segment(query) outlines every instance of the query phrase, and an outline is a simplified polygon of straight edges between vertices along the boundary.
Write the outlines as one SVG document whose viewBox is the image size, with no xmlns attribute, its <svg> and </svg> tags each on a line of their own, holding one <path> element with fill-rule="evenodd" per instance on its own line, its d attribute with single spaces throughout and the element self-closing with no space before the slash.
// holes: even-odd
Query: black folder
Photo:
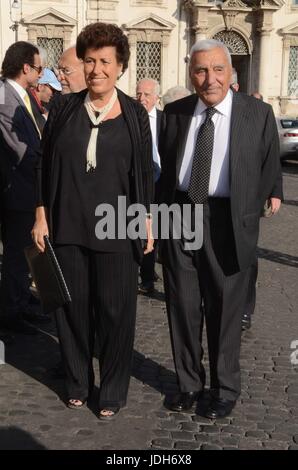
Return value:
<svg viewBox="0 0 298 470">
<path fill-rule="evenodd" d="M 24 249 L 25 256 L 27 260 L 32 277 L 36 285 L 44 313 L 49 313 L 66 304 L 71 302 L 71 297 L 62 272 L 51 244 L 48 237 L 44 236 L 45 246 L 45 250 L 43 253 L 39 252 L 35 244 Z"/>
</svg>

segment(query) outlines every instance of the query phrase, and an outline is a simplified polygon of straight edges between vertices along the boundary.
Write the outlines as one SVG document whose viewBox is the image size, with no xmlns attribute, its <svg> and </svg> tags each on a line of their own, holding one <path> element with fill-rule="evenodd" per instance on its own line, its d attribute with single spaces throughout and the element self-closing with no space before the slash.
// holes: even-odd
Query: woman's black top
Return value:
<svg viewBox="0 0 298 470">
<path fill-rule="evenodd" d="M 116 252 L 131 251 L 131 240 L 118 238 L 118 196 L 126 196 L 126 207 L 130 205 L 130 179 L 132 163 L 132 147 L 129 130 L 122 114 L 115 118 L 102 122 L 99 126 L 96 155 L 97 163 L 95 170 L 86 173 L 86 156 L 92 125 L 83 103 L 78 110 L 65 125 L 56 142 L 56 148 L 59 164 L 59 182 L 53 210 L 53 214 L 56 221 L 53 237 L 56 244 L 70 244 L 79 245 L 97 251 Z M 126 211 L 122 209 L 121 216 L 122 228 L 126 228 Z M 98 239 L 108 232 L 113 239 Z M 100 215 L 99 208 L 101 204 L 109 205 L 107 213 L 102 205 Z M 108 226 L 104 222 L 108 220 Z"/>
</svg>

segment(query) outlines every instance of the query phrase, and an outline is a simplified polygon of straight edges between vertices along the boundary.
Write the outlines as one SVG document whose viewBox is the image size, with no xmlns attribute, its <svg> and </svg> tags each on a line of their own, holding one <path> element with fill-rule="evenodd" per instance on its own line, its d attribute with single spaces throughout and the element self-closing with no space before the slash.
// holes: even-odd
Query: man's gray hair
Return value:
<svg viewBox="0 0 298 470">
<path fill-rule="evenodd" d="M 223 49 L 225 53 L 230 64 L 232 64 L 231 56 L 229 51 L 225 44 L 219 41 L 212 39 L 203 39 L 205 40 L 200 40 L 195 43 L 192 47 L 189 54 L 190 60 L 191 62 L 192 57 L 195 52 L 211 50 L 215 48 L 219 48 Z"/>
<path fill-rule="evenodd" d="M 154 84 L 155 88 L 154 92 L 156 96 L 160 96 L 160 86 L 158 81 L 154 79 L 150 78 L 142 78 L 137 84 L 138 87 L 138 85 L 148 81 Z"/>
<path fill-rule="evenodd" d="M 164 106 L 167 104 L 172 102 L 190 95 L 191 91 L 186 88 L 182 86 L 175 86 L 165 91 L 167 92 L 163 95 L 162 100 Z"/>
</svg>

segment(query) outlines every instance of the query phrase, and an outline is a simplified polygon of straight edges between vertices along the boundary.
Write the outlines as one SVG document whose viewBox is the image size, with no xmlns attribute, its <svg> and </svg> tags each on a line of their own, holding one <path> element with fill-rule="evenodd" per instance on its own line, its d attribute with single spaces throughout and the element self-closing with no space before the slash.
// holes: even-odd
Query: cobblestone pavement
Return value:
<svg viewBox="0 0 298 470">
<path fill-rule="evenodd" d="M 53 324 L 44 329 L 35 337 L 16 335 L 14 344 L 6 347 L 6 365 L 0 365 L 0 449 L 157 449 L 161 450 L 174 449 L 186 450 L 197 449 L 298 449 L 298 365 L 290 363 L 290 354 L 298 359 L 291 347 L 291 342 L 298 339 L 297 307 L 298 303 L 297 274 L 298 261 L 297 244 L 298 222 L 298 164 L 288 163 L 284 168 L 285 202 L 279 214 L 273 218 L 262 220 L 262 231 L 259 244 L 260 268 L 257 291 L 258 301 L 252 328 L 244 334 L 241 357 L 243 390 L 241 398 L 231 416 L 214 422 L 200 417 L 194 408 L 190 413 L 177 414 L 165 410 L 162 405 L 164 393 L 177 390 L 171 355 L 167 322 L 161 282 L 157 284 L 158 293 L 155 298 L 139 297 L 134 366 L 129 393 L 128 406 L 122 411 L 116 421 L 109 423 L 100 422 L 96 415 L 96 391 L 89 406 L 81 410 L 69 410 L 63 403 L 63 380 L 52 378 L 50 370 L 59 360 L 59 352 Z"/>
</svg>

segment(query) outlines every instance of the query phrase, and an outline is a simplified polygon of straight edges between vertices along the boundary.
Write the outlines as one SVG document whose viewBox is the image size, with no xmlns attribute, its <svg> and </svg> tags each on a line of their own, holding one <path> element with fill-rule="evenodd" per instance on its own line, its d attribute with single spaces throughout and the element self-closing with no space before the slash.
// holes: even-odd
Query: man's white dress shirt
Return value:
<svg viewBox="0 0 298 470">
<path fill-rule="evenodd" d="M 233 91 L 229 90 L 224 99 L 219 104 L 213 107 L 218 111 L 211 117 L 215 127 L 214 140 L 211 168 L 209 187 L 209 197 L 230 197 L 229 168 L 229 159 L 230 133 Z M 200 128 L 206 117 L 205 111 L 207 107 L 199 98 L 194 113 L 191 120 L 183 156 L 182 164 L 179 175 L 179 182 L 178 189 L 181 191 L 187 191 L 189 186 L 191 174 L 194 153 L 197 136 Z"/>
<path fill-rule="evenodd" d="M 151 131 L 152 137 L 152 144 L 154 168 L 154 178 L 155 182 L 157 181 L 160 175 L 161 170 L 160 155 L 159 157 L 157 138 L 157 112 L 156 107 L 153 107 L 151 111 L 148 113 L 149 117 Z"/>
</svg>

